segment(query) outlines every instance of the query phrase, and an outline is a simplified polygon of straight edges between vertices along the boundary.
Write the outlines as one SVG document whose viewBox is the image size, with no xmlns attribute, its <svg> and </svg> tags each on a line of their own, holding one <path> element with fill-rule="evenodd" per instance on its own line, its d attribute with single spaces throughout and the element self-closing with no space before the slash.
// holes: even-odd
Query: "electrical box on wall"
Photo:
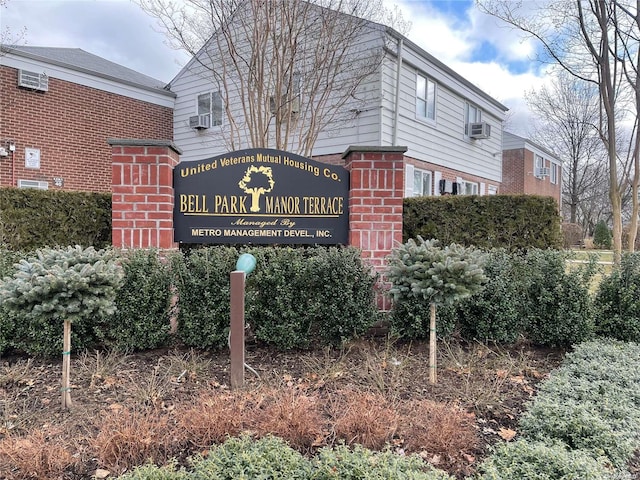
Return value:
<svg viewBox="0 0 640 480">
<path fill-rule="evenodd" d="M 25 148 L 25 168 L 32 169 L 40 169 L 40 149 L 36 148 Z"/>
</svg>

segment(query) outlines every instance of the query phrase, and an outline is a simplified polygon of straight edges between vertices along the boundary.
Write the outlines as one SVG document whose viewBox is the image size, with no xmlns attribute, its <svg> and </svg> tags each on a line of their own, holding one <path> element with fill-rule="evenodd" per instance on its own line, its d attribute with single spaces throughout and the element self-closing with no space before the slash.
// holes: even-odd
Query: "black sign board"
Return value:
<svg viewBox="0 0 640 480">
<path fill-rule="evenodd" d="M 270 149 L 246 149 L 203 160 L 179 163 L 174 169 L 173 178 L 175 194 L 174 216 L 175 242 L 216 244 L 348 244 L 348 207 L 349 173 L 344 167 L 325 164 L 292 153 Z"/>
</svg>

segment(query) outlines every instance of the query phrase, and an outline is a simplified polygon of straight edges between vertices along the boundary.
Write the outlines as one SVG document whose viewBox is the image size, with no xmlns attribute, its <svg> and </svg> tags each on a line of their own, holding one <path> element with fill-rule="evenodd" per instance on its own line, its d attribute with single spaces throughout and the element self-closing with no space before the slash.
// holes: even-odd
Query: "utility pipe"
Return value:
<svg viewBox="0 0 640 480">
<path fill-rule="evenodd" d="M 396 84 L 395 87 L 394 114 L 393 130 L 392 135 L 392 146 L 396 146 L 397 144 L 398 127 L 399 119 L 399 113 L 400 89 L 401 72 L 402 64 L 403 38 L 401 37 L 398 39 L 397 54 Z"/>
</svg>

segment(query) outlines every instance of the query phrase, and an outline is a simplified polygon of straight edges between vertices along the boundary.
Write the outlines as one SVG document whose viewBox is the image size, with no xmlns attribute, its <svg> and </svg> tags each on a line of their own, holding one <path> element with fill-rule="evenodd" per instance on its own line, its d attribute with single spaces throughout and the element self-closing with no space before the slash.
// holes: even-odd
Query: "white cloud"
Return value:
<svg viewBox="0 0 640 480">
<path fill-rule="evenodd" d="M 118 0 L 108 1 L 67 1 L 11 0 L 2 10 L 2 26 L 11 26 L 12 32 L 26 26 L 26 34 L 22 43 L 32 46 L 79 48 L 168 83 L 180 69 L 179 65 L 187 60 L 184 54 L 171 49 L 164 44 L 164 36 L 153 29 L 154 20 L 148 16 L 136 5 L 127 1 Z"/>
<path fill-rule="evenodd" d="M 431 2 L 419 2 L 408 0 L 387 0 L 387 5 L 391 7 L 396 4 L 403 13 L 404 18 L 412 21 L 412 28 L 407 36 L 417 44 L 510 109 L 507 125 L 510 130 L 525 135 L 528 130 L 530 116 L 524 97 L 526 92 L 539 88 L 547 81 L 546 72 L 547 68 L 534 60 L 536 45 L 533 40 L 524 38 L 521 32 L 509 27 L 498 19 L 479 11 L 472 3 L 465 12 L 446 13 L 434 7 Z"/>
</svg>

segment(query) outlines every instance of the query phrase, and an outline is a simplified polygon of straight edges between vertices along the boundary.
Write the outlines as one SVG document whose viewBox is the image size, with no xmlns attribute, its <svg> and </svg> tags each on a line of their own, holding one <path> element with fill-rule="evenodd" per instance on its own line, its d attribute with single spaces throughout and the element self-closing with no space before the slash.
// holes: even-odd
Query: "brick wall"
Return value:
<svg viewBox="0 0 640 480">
<path fill-rule="evenodd" d="M 345 166 L 350 172 L 349 211 L 349 244 L 361 248 L 363 260 L 368 263 L 379 273 L 383 273 L 386 267 L 386 259 L 393 247 L 402 243 L 402 220 L 404 185 L 404 153 L 407 147 L 351 147 L 344 153 Z M 383 310 L 390 309 L 390 299 L 384 295 L 378 295 L 378 305 Z M 377 286 L 383 291 L 390 286 L 382 279 Z"/>
<path fill-rule="evenodd" d="M 59 188 L 54 186 L 53 177 L 64 178 L 63 190 L 110 191 L 112 178 L 111 163 L 111 149 L 106 138 L 132 138 L 173 139 L 172 109 L 61 80 L 50 77 L 48 92 L 32 91 L 17 87 L 18 70 L 2 66 L 0 70 L 0 140 L 13 139 L 17 148 L 14 153 L 15 171 L 14 175 L 11 157 L 0 157 L 0 186 L 11 186 L 12 178 L 21 179 L 47 181 L 50 189 Z M 25 168 L 24 147 L 39 148 L 41 152 L 41 167 L 37 170 Z"/>
<path fill-rule="evenodd" d="M 512 149 L 503 151 L 502 156 L 503 161 L 502 168 L 503 173 L 502 178 L 502 193 L 509 194 L 520 194 L 524 193 L 525 164 L 524 155 L 524 149 Z"/>
<path fill-rule="evenodd" d="M 173 219 L 174 192 L 173 187 L 173 169 L 179 161 L 179 150 L 168 141 L 132 140 L 110 139 L 112 158 L 112 177 L 112 245 L 118 248 L 150 248 L 169 249 L 178 247 L 174 242 Z"/>
<path fill-rule="evenodd" d="M 551 176 L 546 176 L 541 178 L 534 176 L 534 153 L 526 149 L 512 149 L 503 152 L 503 174 L 502 193 L 513 194 L 524 194 L 548 196 L 552 197 L 560 204 L 561 196 L 562 170 L 558 166 L 558 176 L 556 184 L 551 183 Z M 545 159 L 544 167 L 551 167 L 549 160 Z"/>
</svg>

